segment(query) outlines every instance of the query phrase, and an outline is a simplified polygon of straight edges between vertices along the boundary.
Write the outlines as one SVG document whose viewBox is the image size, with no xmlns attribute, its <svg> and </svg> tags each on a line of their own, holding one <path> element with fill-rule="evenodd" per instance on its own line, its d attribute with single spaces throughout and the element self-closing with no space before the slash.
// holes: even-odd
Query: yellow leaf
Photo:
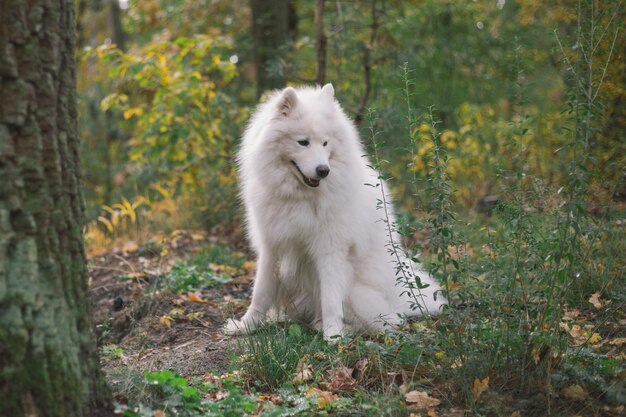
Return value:
<svg viewBox="0 0 626 417">
<path fill-rule="evenodd" d="M 114 229 L 114 228 L 111 222 L 106 218 L 102 216 L 99 216 L 98 219 L 102 224 L 104 224 L 107 229 L 109 233 L 113 233 Z"/>
<path fill-rule="evenodd" d="M 139 107 L 134 107 L 136 108 L 130 108 L 124 111 L 123 116 L 125 120 L 127 120 L 136 115 L 140 117 L 143 113 L 143 109 Z"/>
<path fill-rule="evenodd" d="M 521 417 L 521 415 L 520 411 L 516 411 L 514 412 L 509 416 L 512 417 Z"/>
<path fill-rule="evenodd" d="M 488 389 L 489 381 L 489 375 L 482 380 L 478 379 L 480 378 L 475 378 L 471 389 L 474 400 L 478 400 L 478 399 L 482 394 L 484 392 Z"/>
<path fill-rule="evenodd" d="M 169 329 L 171 329 L 171 324 L 172 318 L 166 315 L 165 316 L 161 316 L 159 320 L 160 324 L 164 325 L 165 326 Z"/>
<path fill-rule="evenodd" d="M 415 390 L 406 394 L 405 397 L 406 402 L 414 404 L 417 408 L 422 409 L 426 409 L 440 405 L 440 400 L 429 396 L 429 394 L 424 391 L 419 391 Z"/>
<path fill-rule="evenodd" d="M 205 302 L 197 292 L 192 292 L 188 294 L 187 300 L 190 302 L 200 303 L 204 303 Z"/>
<path fill-rule="evenodd" d="M 589 339 L 589 343 L 592 344 L 596 344 L 602 340 L 602 338 L 599 333 L 593 333 L 591 337 Z"/>
<path fill-rule="evenodd" d="M 436 357 L 434 358 L 441 359 L 443 356 L 444 358 L 444 352 L 440 351 L 436 352 L 434 356 Z"/>
<path fill-rule="evenodd" d="M 340 398 L 328 391 L 323 391 L 317 388 L 310 388 L 304 395 L 308 398 L 315 396 L 317 397 L 317 404 L 319 408 L 325 408 L 329 405 L 334 401 Z"/>
<path fill-rule="evenodd" d="M 205 239 L 204 235 L 200 233 L 193 233 L 191 236 L 193 241 L 201 241 Z"/>
<path fill-rule="evenodd" d="M 588 394 L 585 389 L 581 386 L 577 384 L 564 388 L 561 392 L 562 396 L 566 398 L 578 401 L 583 401 L 588 398 Z"/>
</svg>

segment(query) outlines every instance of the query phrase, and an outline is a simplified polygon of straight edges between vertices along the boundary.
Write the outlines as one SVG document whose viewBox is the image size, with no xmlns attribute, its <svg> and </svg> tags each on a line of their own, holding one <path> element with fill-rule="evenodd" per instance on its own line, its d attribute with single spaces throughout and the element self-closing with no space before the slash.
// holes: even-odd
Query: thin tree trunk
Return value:
<svg viewBox="0 0 626 417">
<path fill-rule="evenodd" d="M 319 86 L 325 84 L 326 66 L 326 54 L 327 38 L 324 31 L 324 0 L 316 0 L 315 13 L 314 22 L 315 20 L 316 36 L 316 52 L 317 56 L 316 75 L 316 82 Z"/>
<path fill-rule="evenodd" d="M 86 264 L 82 234 L 84 215 L 78 148 L 75 66 L 75 39 L 74 0 L 0 0 L 0 93 L 3 98 L 0 102 L 0 216 L 0 415 L 13 417 L 30 416 L 103 416 L 112 414 L 109 393 L 101 373 L 91 325 L 87 296 Z"/>
<path fill-rule="evenodd" d="M 261 96 L 266 90 L 278 88 L 282 88 L 285 84 L 285 75 L 279 62 L 286 52 L 286 46 L 289 35 L 289 6 L 287 0 L 250 0 L 252 14 L 252 33 L 254 49 L 257 85 L 257 96 Z"/>
</svg>

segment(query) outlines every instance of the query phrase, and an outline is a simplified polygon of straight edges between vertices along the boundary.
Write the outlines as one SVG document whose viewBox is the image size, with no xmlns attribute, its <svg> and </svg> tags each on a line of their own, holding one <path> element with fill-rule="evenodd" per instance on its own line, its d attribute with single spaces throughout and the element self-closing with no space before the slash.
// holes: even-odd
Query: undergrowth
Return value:
<svg viewBox="0 0 626 417">
<path fill-rule="evenodd" d="M 564 52 L 563 41 L 555 34 L 569 77 L 570 93 L 565 111 L 569 119 L 561 135 L 560 157 L 567 181 L 554 190 L 544 185 L 549 182 L 526 169 L 528 139 L 533 128 L 531 113 L 525 110 L 524 51 L 517 43 L 514 47 L 512 102 L 517 103 L 506 130 L 508 161 L 500 167 L 497 204 L 488 214 L 456 213 L 449 163 L 451 156 L 443 141 L 435 108 L 416 106 L 408 66 L 403 68 L 408 136 L 403 151 L 412 156 L 406 172 L 414 200 L 410 211 L 400 216 L 395 224 L 383 216 L 391 234 L 389 250 L 424 267 L 442 283 L 449 303 L 438 318 L 411 322 L 377 335 L 363 335 L 329 344 L 318 333 L 294 323 L 275 323 L 239 339 L 233 366 L 241 372 L 221 377 L 209 377 L 195 386 L 171 373 L 146 374 L 143 382 L 158 392 L 125 410 L 128 416 L 150 415 L 145 407 L 175 410 L 176 415 L 383 415 L 387 416 L 432 415 L 439 405 L 451 415 L 502 416 L 618 415 L 624 411 L 626 392 L 623 384 L 626 337 L 624 306 L 626 302 L 624 210 L 617 207 L 600 217 L 590 212 L 586 193 L 594 175 L 593 140 L 601 106 L 597 96 L 608 61 L 599 65 L 594 61 L 599 33 L 617 33 L 609 27 L 598 28 L 594 2 L 579 2 L 577 39 L 569 40 L 578 48 Z M 175 292 L 209 285 L 221 279 L 208 265 L 214 262 L 240 267 L 243 260 L 214 253 L 211 259 L 193 259 L 177 264 L 165 281 Z M 384 152 L 397 151 L 386 149 L 373 113 L 369 114 L 375 168 L 383 170 L 380 179 L 393 184 L 394 177 L 384 172 Z M 397 280 L 411 294 L 416 308 L 422 284 L 406 262 L 398 261 Z M 424 178 L 417 175 L 414 167 L 425 146 L 428 171 Z M 422 408 L 410 393 L 421 392 L 432 402 Z M 391 207 L 381 181 L 380 208 L 384 211 Z M 427 244 L 421 246 L 415 237 L 424 229 L 428 232 Z M 410 251 L 401 253 L 403 246 L 393 238 L 399 235 Z M 108 355 L 119 355 L 119 351 L 110 346 Z"/>
</svg>

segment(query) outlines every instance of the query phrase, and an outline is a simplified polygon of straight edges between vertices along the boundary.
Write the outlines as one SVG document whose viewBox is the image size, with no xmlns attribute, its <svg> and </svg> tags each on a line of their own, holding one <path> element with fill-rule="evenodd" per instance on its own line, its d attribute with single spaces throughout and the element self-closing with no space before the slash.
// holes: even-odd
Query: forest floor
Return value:
<svg viewBox="0 0 626 417">
<path fill-rule="evenodd" d="M 184 261 L 202 252 L 210 240 L 201 232 L 178 231 L 171 236 L 156 238 L 160 243 L 139 247 L 134 244 L 89 258 L 89 291 L 92 307 L 92 313 L 101 350 L 102 365 L 114 390 L 120 402 L 126 402 L 124 390 L 131 388 L 135 379 L 142 377 L 144 373 L 166 369 L 188 377 L 225 373 L 229 366 L 234 347 L 228 344 L 221 332 L 221 328 L 226 318 L 244 312 L 251 292 L 252 275 L 250 268 L 235 270 L 223 265 L 211 264 L 198 271 L 192 266 L 181 266 Z M 207 287 L 200 284 L 206 269 L 218 275 L 221 267 L 234 275 L 218 285 Z M 162 282 L 164 277 L 178 268 L 182 269 L 178 282 Z M 185 279 L 190 280 L 186 289 Z"/>
<path fill-rule="evenodd" d="M 569 309 L 563 320 L 569 334 L 564 335 L 572 346 L 594 338 L 589 355 L 579 361 L 581 376 L 565 381 L 565 388 L 545 388 L 551 394 L 543 396 L 529 388 L 528 394 L 513 396 L 498 382 L 515 380 L 515 369 L 505 378 L 487 364 L 478 364 L 471 374 L 466 375 L 440 335 L 452 331 L 436 321 L 416 322 L 396 332 L 327 344 L 319 335 L 295 324 L 276 326 L 253 337 L 227 338 L 220 331 L 227 318 L 242 315 L 249 303 L 255 266 L 241 241 L 225 242 L 199 231 L 176 231 L 156 236 L 141 246 L 130 241 L 125 247 L 89 257 L 89 290 L 103 368 L 123 415 L 135 417 L 246 415 L 395 415 L 455 417 L 466 416 L 541 416 L 545 411 L 545 401 L 553 401 L 553 415 L 623 416 L 626 411 L 623 404 L 626 351 L 626 318 L 623 309 L 616 311 L 606 300 L 598 299 L 607 310 L 606 314 L 592 317 L 583 310 Z M 560 360 L 546 351 L 532 353 L 539 364 Z M 467 318 L 459 320 L 458 329 L 465 328 L 471 313 L 466 309 Z M 486 339 L 486 348 L 492 350 L 499 341 Z M 463 382 L 453 378 L 466 378 L 467 392 L 458 388 Z M 591 383 L 584 378 L 602 378 L 602 385 Z M 468 346 L 466 362 L 475 346 Z M 616 389 L 609 397 L 602 390 Z M 572 376 L 563 372 L 563 378 Z"/>
</svg>

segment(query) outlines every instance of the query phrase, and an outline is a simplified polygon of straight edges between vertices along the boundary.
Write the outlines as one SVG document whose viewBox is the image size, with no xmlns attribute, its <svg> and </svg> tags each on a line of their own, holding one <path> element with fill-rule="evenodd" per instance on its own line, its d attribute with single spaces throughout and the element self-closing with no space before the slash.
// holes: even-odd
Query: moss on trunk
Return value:
<svg viewBox="0 0 626 417">
<path fill-rule="evenodd" d="M 73 0 L 0 0 L 0 166 L 0 399 L 0 416 L 95 416 L 111 414 L 110 398 L 101 373 L 89 316 L 87 297 L 86 266 L 82 234 L 84 207 L 80 188 L 81 176 L 79 167 L 74 46 L 75 41 Z"/>
</svg>

